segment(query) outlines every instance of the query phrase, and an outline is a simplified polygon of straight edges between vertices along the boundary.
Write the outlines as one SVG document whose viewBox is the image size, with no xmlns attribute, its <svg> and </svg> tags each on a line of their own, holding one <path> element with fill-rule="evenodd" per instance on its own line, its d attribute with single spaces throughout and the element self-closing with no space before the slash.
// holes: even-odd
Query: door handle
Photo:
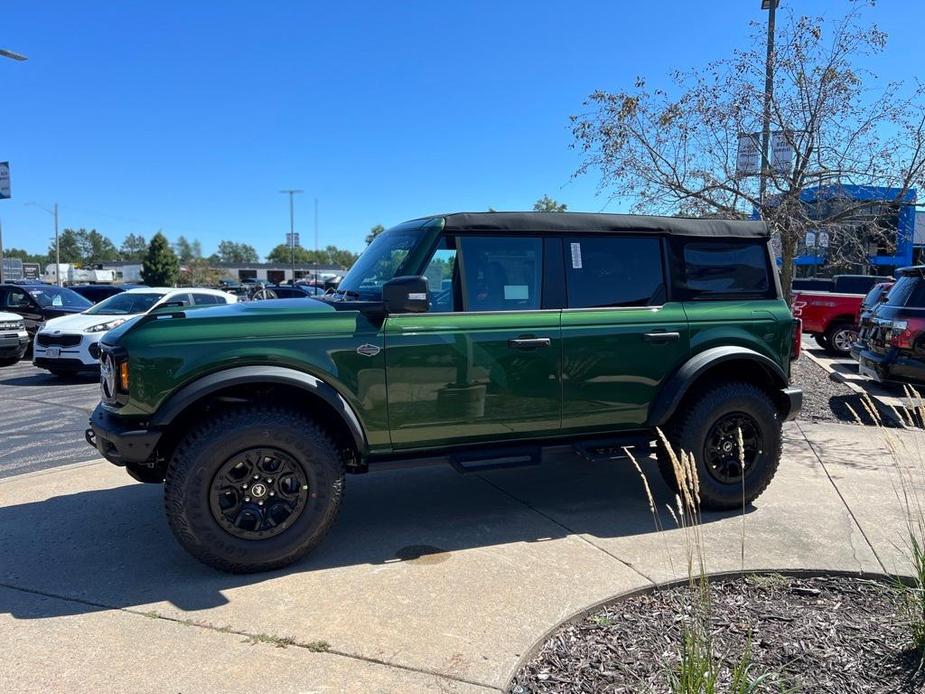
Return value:
<svg viewBox="0 0 925 694">
<path fill-rule="evenodd" d="M 642 338 L 645 342 L 657 344 L 680 341 L 680 332 L 673 332 L 657 331 L 655 332 L 645 333 Z"/>
<path fill-rule="evenodd" d="M 551 339 L 547 337 L 540 337 L 538 338 L 517 338 L 508 340 L 508 348 L 527 350 L 551 346 Z"/>
</svg>

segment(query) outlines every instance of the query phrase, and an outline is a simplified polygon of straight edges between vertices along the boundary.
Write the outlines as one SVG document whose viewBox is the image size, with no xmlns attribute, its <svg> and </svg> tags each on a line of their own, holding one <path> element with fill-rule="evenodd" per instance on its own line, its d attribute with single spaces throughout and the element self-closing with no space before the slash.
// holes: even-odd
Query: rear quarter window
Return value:
<svg viewBox="0 0 925 694">
<path fill-rule="evenodd" d="M 697 239 L 675 238 L 671 240 L 674 293 L 680 300 L 738 298 L 776 298 L 776 287 L 766 243 L 760 240 Z"/>
<path fill-rule="evenodd" d="M 892 307 L 905 308 L 925 308 L 925 278 L 918 276 L 904 275 L 899 278 L 889 292 L 887 299 L 886 304 Z"/>
</svg>

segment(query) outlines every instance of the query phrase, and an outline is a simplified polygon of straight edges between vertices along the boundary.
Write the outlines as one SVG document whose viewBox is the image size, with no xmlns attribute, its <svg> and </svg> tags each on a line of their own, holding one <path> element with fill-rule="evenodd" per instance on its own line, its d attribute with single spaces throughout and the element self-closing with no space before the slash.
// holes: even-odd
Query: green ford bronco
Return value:
<svg viewBox="0 0 925 694">
<path fill-rule="evenodd" d="M 317 546 L 334 521 L 343 496 L 345 474 L 443 460 L 462 473 L 538 463 L 548 448 L 567 446 L 589 460 L 612 460 L 629 450 L 641 458 L 655 452 L 668 485 L 677 486 L 655 432 L 660 426 L 676 449 L 692 452 L 698 468 L 703 507 L 729 510 L 755 499 L 771 481 L 781 456 L 781 423 L 799 413 L 802 392 L 789 386 L 790 360 L 798 354 L 800 331 L 782 297 L 765 223 L 573 213 L 461 213 L 415 219 L 387 230 L 374 240 L 335 290 L 320 298 L 276 300 L 195 309 L 175 305 L 129 321 L 106 334 L 101 343 L 101 402 L 92 415 L 86 439 L 138 481 L 164 483 L 168 524 L 181 544 L 202 562 L 235 573 L 287 566 Z M 744 440 L 744 469 L 738 460 L 738 431 Z"/>
</svg>

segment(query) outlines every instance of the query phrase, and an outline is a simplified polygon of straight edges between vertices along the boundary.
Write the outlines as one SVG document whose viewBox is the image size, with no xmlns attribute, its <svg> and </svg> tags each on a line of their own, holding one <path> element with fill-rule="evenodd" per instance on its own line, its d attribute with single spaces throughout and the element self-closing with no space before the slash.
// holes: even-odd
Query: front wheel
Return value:
<svg viewBox="0 0 925 694">
<path fill-rule="evenodd" d="M 778 409 L 765 391 L 751 384 L 734 382 L 714 386 L 686 405 L 684 410 L 676 414 L 666 436 L 678 456 L 682 450 L 693 455 L 698 476 L 701 506 L 706 509 L 721 510 L 740 508 L 756 499 L 769 484 L 778 467 L 781 453 L 781 421 Z M 659 469 L 666 482 L 676 491 L 679 487 L 668 452 L 659 447 Z M 743 446 L 740 456 L 739 439 L 740 430 Z"/>
<path fill-rule="evenodd" d="M 293 563 L 317 546 L 333 523 L 339 509 L 344 483 L 344 462 L 332 440 L 317 423 L 296 411 L 268 406 L 260 406 L 217 414 L 195 427 L 179 444 L 167 468 L 165 488 L 165 503 L 169 526 L 182 546 L 202 562 L 230 573 L 245 573 L 275 569 Z"/>
</svg>

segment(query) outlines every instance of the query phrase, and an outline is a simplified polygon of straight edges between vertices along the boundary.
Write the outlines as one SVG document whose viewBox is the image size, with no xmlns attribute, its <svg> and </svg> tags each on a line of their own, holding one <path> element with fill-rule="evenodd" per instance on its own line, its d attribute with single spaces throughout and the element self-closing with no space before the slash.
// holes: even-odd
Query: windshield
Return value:
<svg viewBox="0 0 925 694">
<path fill-rule="evenodd" d="M 396 227 L 384 232 L 374 239 L 343 278 L 334 293 L 338 298 L 355 299 L 366 301 L 376 301 L 381 300 L 383 284 L 404 272 L 403 263 L 422 236 L 420 228 Z"/>
<path fill-rule="evenodd" d="M 95 305 L 83 313 L 91 315 L 125 315 L 145 313 L 150 309 L 163 297 L 164 293 L 147 292 L 143 293 L 125 292 L 113 296 Z"/>
<path fill-rule="evenodd" d="M 55 286 L 43 286 L 37 287 L 29 287 L 27 290 L 40 306 L 44 307 L 65 308 L 72 308 L 82 310 L 92 306 L 92 302 L 84 297 L 69 289 Z"/>
</svg>

